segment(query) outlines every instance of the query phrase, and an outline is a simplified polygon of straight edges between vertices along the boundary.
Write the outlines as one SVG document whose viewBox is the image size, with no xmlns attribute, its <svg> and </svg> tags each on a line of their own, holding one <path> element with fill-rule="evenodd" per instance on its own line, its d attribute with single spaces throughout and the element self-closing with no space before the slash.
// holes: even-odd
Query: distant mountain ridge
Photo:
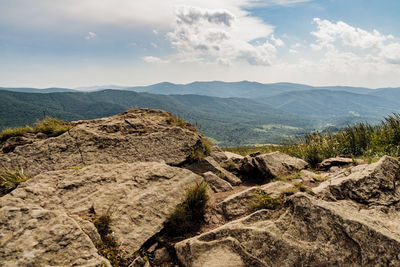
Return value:
<svg viewBox="0 0 400 267">
<path fill-rule="evenodd" d="M 33 88 L 0 88 L 0 128 L 30 123 L 43 116 L 44 111 L 53 116 L 68 120 L 89 119 L 113 115 L 134 106 L 166 110 L 180 116 L 193 123 L 198 123 L 202 128 L 203 133 L 226 145 L 236 145 L 266 143 L 275 143 L 287 138 L 300 135 L 306 131 L 328 127 L 339 128 L 357 122 L 377 123 L 385 116 L 395 113 L 400 113 L 400 88 L 390 88 L 372 89 L 360 87 L 335 86 L 315 87 L 301 84 L 285 83 L 265 84 L 247 81 L 237 82 L 214 82 L 195 82 L 187 84 L 175 84 L 166 82 L 147 86 L 130 87 L 106 86 L 120 89 L 98 90 L 101 86 L 78 88 L 91 91 L 85 92 L 64 88 L 37 89 Z"/>
<path fill-rule="evenodd" d="M 65 120 L 72 120 L 91 119 L 113 115 L 134 107 L 160 109 L 171 112 L 197 125 L 204 134 L 215 139 L 225 145 L 249 144 L 278 142 L 282 140 L 284 135 L 293 135 L 300 134 L 314 127 L 314 123 L 309 119 L 273 108 L 265 104 L 259 103 L 249 99 L 233 98 L 222 98 L 194 95 L 173 95 L 169 96 L 128 91 L 105 90 L 96 92 L 50 93 L 46 94 L 0 91 L 0 127 L 13 127 L 32 123 L 42 118 L 44 112 L 49 116 L 61 118 Z M 263 127 L 267 125 L 279 125 L 272 131 L 266 131 Z"/>
</svg>

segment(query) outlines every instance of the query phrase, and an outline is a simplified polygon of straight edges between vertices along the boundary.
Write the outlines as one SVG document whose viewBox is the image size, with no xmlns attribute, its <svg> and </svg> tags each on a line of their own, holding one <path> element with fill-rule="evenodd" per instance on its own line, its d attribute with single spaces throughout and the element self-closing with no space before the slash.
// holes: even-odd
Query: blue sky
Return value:
<svg viewBox="0 0 400 267">
<path fill-rule="evenodd" d="M 65 0 L 61 1 L 47 0 L 0 0 L 0 86 L 73 87 L 110 84 L 125 85 L 145 85 L 164 81 L 184 83 L 200 80 L 219 80 L 230 81 L 249 80 L 268 83 L 275 82 L 293 82 L 314 85 L 346 85 L 372 87 L 400 87 L 400 1 L 396 0 L 227 0 L 149 0 L 145 1 L 127 0 Z"/>
</svg>

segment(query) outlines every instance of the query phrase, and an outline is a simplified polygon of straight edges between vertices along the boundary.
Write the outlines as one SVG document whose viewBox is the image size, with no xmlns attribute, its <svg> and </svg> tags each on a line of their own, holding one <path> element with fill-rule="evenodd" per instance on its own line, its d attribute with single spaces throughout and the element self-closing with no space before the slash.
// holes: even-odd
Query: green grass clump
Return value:
<svg viewBox="0 0 400 267">
<path fill-rule="evenodd" d="M 301 158 L 308 162 L 312 167 L 316 167 L 318 163 L 327 158 L 334 157 L 341 155 L 348 155 L 357 158 L 375 159 L 385 155 L 397 157 L 400 156 L 400 114 L 394 114 L 387 117 L 378 125 L 372 126 L 367 123 L 359 123 L 352 126 L 348 126 L 336 133 L 322 133 L 316 132 L 308 134 L 304 136 L 281 145 L 273 145 L 257 147 L 224 148 L 226 150 L 243 155 L 247 155 L 256 152 L 267 153 L 275 151 L 280 151 L 289 155 Z"/>
<path fill-rule="evenodd" d="M 184 199 L 176 208 L 169 218 L 165 226 L 166 234 L 170 236 L 180 236 L 195 231 L 200 225 L 203 220 L 209 197 L 207 190 L 207 183 L 205 182 L 198 183 L 187 191 Z"/>
<path fill-rule="evenodd" d="M 59 119 L 53 118 L 45 118 L 44 120 L 36 122 L 35 125 L 34 130 L 35 134 L 40 132 L 45 134 L 51 137 L 54 137 L 62 134 L 68 131 L 71 127 L 72 126 L 68 125 L 63 121 Z"/>
<path fill-rule="evenodd" d="M 166 122 L 170 125 L 179 126 L 177 127 L 186 128 L 188 124 L 189 123 L 186 123 L 184 119 L 182 117 L 176 116 L 171 116 L 173 115 L 169 116 L 166 120 Z"/>
<path fill-rule="evenodd" d="M 0 134 L 0 141 L 4 141 L 11 137 L 18 136 L 22 136 L 27 133 L 32 132 L 33 132 L 33 129 L 29 126 L 24 126 L 26 127 L 12 128 L 8 128 L 3 130 Z"/>
<path fill-rule="evenodd" d="M 212 143 L 205 138 L 202 138 L 198 145 L 193 149 L 189 158 L 191 161 L 195 161 L 203 159 L 211 154 L 212 150 Z"/>
<path fill-rule="evenodd" d="M 281 196 L 277 197 L 272 197 L 270 193 L 264 192 L 263 190 L 259 189 L 258 188 L 258 192 L 254 194 L 253 199 L 253 200 L 250 204 L 250 208 L 254 210 L 267 209 L 274 209 L 281 204 L 283 200 Z"/>
<path fill-rule="evenodd" d="M 0 133 L 0 141 L 4 141 L 11 137 L 18 136 L 22 136 L 28 133 L 43 133 L 51 137 L 54 137 L 60 135 L 69 130 L 72 127 L 60 119 L 52 118 L 48 117 L 41 121 L 37 121 L 33 128 L 29 126 L 13 128 L 8 128 L 4 130 Z"/>
<path fill-rule="evenodd" d="M 17 170 L 4 169 L 0 170 L 0 196 L 2 196 L 10 192 L 16 188 L 19 184 L 30 179 L 30 178 L 25 175 L 22 169 L 18 170 Z"/>
</svg>

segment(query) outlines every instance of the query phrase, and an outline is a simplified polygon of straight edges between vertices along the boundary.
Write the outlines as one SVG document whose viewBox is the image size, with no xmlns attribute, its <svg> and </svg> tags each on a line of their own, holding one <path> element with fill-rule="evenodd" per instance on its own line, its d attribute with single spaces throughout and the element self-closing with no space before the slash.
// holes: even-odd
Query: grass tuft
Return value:
<svg viewBox="0 0 400 267">
<path fill-rule="evenodd" d="M 201 223 L 204 219 L 205 212 L 209 198 L 207 186 L 207 182 L 198 183 L 187 191 L 184 199 L 176 208 L 169 218 L 167 222 L 165 227 L 167 235 L 172 236 L 179 236 L 187 234 L 197 230 Z"/>
<path fill-rule="evenodd" d="M 35 124 L 34 131 L 36 133 L 43 133 L 51 137 L 59 136 L 60 135 L 68 131 L 71 127 L 72 126 L 68 125 L 63 121 L 59 119 L 53 118 L 45 118 L 44 120 L 36 122 Z"/>
<path fill-rule="evenodd" d="M 16 188 L 21 183 L 28 180 L 29 179 L 31 179 L 25 175 L 22 169 L 19 170 L 4 169 L 0 170 L 0 196 L 7 194 Z"/>
<path fill-rule="evenodd" d="M 253 197 L 253 201 L 250 204 L 250 208 L 254 210 L 267 209 L 274 209 L 281 204 L 283 200 L 281 196 L 277 197 L 272 197 L 270 193 L 265 192 L 259 188 L 257 193 L 255 193 Z"/>
<path fill-rule="evenodd" d="M 400 114 L 394 114 L 387 117 L 377 126 L 372 126 L 367 123 L 359 123 L 352 126 L 348 126 L 336 133 L 323 133 L 316 132 L 304 135 L 305 136 L 280 145 L 272 145 L 256 147 L 241 147 L 225 148 L 226 151 L 230 151 L 242 155 L 247 155 L 256 152 L 267 153 L 275 151 L 279 151 L 303 159 L 309 163 L 312 167 L 316 167 L 318 163 L 325 159 L 342 155 L 350 155 L 355 158 L 364 158 L 372 162 L 377 158 L 386 155 L 397 157 L 400 156 Z"/>
<path fill-rule="evenodd" d="M 33 128 L 29 126 L 13 128 L 8 128 L 4 130 L 0 133 L 0 141 L 4 141 L 12 137 L 18 136 L 22 136 L 28 133 L 43 133 L 51 137 L 54 137 L 62 134 L 71 129 L 71 126 L 59 119 L 53 118 L 45 118 L 44 120 L 36 122 Z"/>
<path fill-rule="evenodd" d="M 97 230 L 101 238 L 101 241 L 94 242 L 96 247 L 101 255 L 102 255 L 109 260 L 112 266 L 117 267 L 122 267 L 129 266 L 133 258 L 134 257 L 127 257 L 125 252 L 121 249 L 116 238 L 113 233 L 111 227 L 112 219 L 111 215 L 109 211 L 98 216 L 94 214 L 93 223 Z"/>
</svg>

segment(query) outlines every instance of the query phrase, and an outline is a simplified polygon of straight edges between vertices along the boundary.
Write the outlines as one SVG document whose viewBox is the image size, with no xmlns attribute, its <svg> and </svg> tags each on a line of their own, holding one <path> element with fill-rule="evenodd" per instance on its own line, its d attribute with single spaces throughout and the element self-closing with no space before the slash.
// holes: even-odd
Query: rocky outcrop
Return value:
<svg viewBox="0 0 400 267">
<path fill-rule="evenodd" d="M 376 163 L 368 165 L 362 165 L 346 169 L 330 178 L 312 191 L 312 195 L 305 193 L 298 193 L 286 199 L 284 205 L 275 210 L 261 210 L 200 235 L 180 242 L 175 245 L 178 257 L 185 266 L 222 266 L 225 260 L 232 266 L 400 266 L 400 216 L 398 212 L 400 197 L 398 185 L 400 162 L 393 158 L 385 156 Z M 228 198 L 225 202 L 246 196 L 252 189 Z"/>
<path fill-rule="evenodd" d="M 65 169 L 76 166 L 84 166 L 98 163 L 102 164 L 143 161 L 156 161 L 174 165 L 178 165 L 186 161 L 194 150 L 202 146 L 201 136 L 190 127 L 179 127 L 170 123 L 171 114 L 163 111 L 143 109 L 134 109 L 111 117 L 87 121 L 80 121 L 72 123 L 74 127 L 60 136 L 37 141 L 16 147 L 12 152 L 0 154 L 0 166 L 11 168 L 23 168 L 26 174 L 33 176 L 45 171 Z"/>
<path fill-rule="evenodd" d="M 96 251 L 89 238 L 83 231 L 90 222 L 85 219 L 92 208 L 98 214 L 109 212 L 114 220 L 111 227 L 120 245 L 125 249 L 132 252 L 138 250 L 145 241 L 160 231 L 168 217 L 183 198 L 187 189 L 203 178 L 187 170 L 169 166 L 163 163 L 151 162 L 141 162 L 143 163 L 97 164 L 78 170 L 67 170 L 55 171 L 41 174 L 22 184 L 14 191 L 0 199 L 0 225 L 10 227 L 9 232 L 0 234 L 0 244 L 9 244 L 4 247 L 0 247 L 0 255 L 8 255 L 11 251 L 14 259 L 20 257 L 27 252 L 35 263 L 40 263 L 40 253 L 28 252 L 35 251 L 38 246 L 44 251 L 49 250 L 62 254 L 63 244 L 67 244 L 76 249 L 75 255 L 71 253 L 71 259 L 79 259 L 86 264 L 102 259 L 98 256 L 92 256 Z M 54 225 L 54 230 L 49 227 L 48 232 L 41 233 L 41 228 L 47 225 Z M 57 234 L 49 241 L 43 242 L 53 231 Z M 23 241 L 32 231 L 33 227 L 35 232 L 28 241 Z M 72 220 L 73 216 L 78 216 L 82 218 L 84 223 L 80 220 Z M 24 206 L 34 208 L 23 210 Z M 21 207 L 16 212 L 15 207 Z M 38 222 L 38 218 L 44 220 Z M 81 245 L 84 249 L 80 250 Z"/>
<path fill-rule="evenodd" d="M 228 158 L 222 150 L 217 146 L 213 146 L 212 152 L 211 153 L 211 157 L 216 161 L 219 163 L 226 161 Z"/>
<path fill-rule="evenodd" d="M 358 207 L 350 201 L 330 202 L 320 200 L 303 193 L 298 193 L 287 201 L 285 210 L 275 214 L 266 210 L 261 210 L 242 219 L 231 222 L 214 230 L 176 244 L 177 254 L 184 266 L 226 266 L 223 261 L 228 260 L 229 266 L 398 266 L 400 262 L 400 231 L 394 232 L 389 228 L 388 216 L 378 211 L 360 213 Z M 397 222 L 400 222 L 397 215 Z"/>
<path fill-rule="evenodd" d="M 266 182 L 270 180 L 275 177 L 281 176 L 285 176 L 295 171 L 301 170 L 307 167 L 308 163 L 298 158 L 292 157 L 283 153 L 278 151 L 266 154 L 257 155 L 253 156 L 247 156 L 243 159 L 240 168 L 241 174 L 251 180 L 257 180 Z"/>
<path fill-rule="evenodd" d="M 200 175 L 209 171 L 210 171 L 218 175 L 219 177 L 228 182 L 232 185 L 237 185 L 241 184 L 242 181 L 236 176 L 230 172 L 221 167 L 219 163 L 214 160 L 211 156 L 199 160 L 189 165 L 188 165 L 184 167 Z"/>
<path fill-rule="evenodd" d="M 216 193 L 221 192 L 231 191 L 233 189 L 230 183 L 222 179 L 214 173 L 209 171 L 209 172 L 204 173 L 203 176 L 206 181 L 211 189 Z"/>
<path fill-rule="evenodd" d="M 360 165 L 344 171 L 324 182 L 312 190 L 316 194 L 322 194 L 328 197 L 333 198 L 338 200 L 343 199 L 351 199 L 359 203 L 371 205 L 381 205 L 388 206 L 400 202 L 400 162 L 396 159 L 386 156 L 385 156 L 377 162 L 369 165 Z"/>
</svg>

